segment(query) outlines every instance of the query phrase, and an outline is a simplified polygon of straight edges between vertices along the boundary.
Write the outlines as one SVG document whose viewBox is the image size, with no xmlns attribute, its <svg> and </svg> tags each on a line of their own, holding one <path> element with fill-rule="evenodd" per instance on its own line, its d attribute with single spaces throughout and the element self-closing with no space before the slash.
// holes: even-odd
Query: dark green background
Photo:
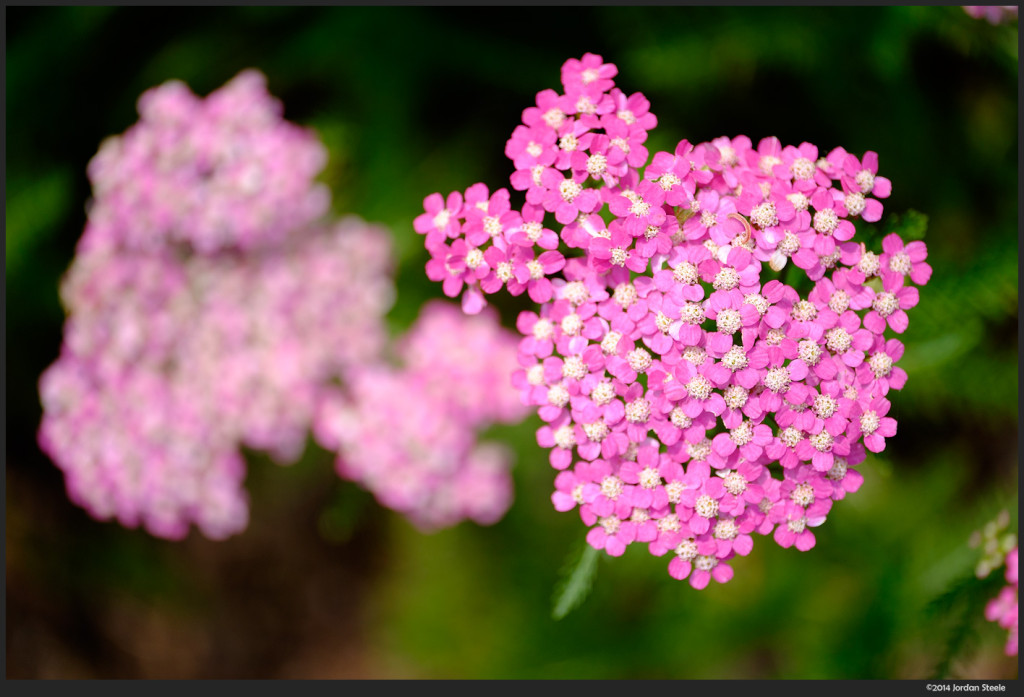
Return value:
<svg viewBox="0 0 1024 697">
<path fill-rule="evenodd" d="M 1018 71 L 1016 24 L 993 27 L 956 7 L 802 8 L 521 8 L 498 10 L 403 8 L 257 8 L 179 9 L 7 7 L 7 677 L 924 678 L 945 661 L 958 677 L 1016 677 L 1016 660 L 1001 655 L 1006 632 L 980 618 L 981 606 L 999 584 L 970 578 L 978 552 L 967 547 L 969 533 L 1007 507 L 1017 521 Z M 250 459 L 251 525 L 244 534 L 218 544 L 197 536 L 174 544 L 92 519 L 66 499 L 61 474 L 34 445 L 40 412 L 35 382 L 59 352 L 63 314 L 56 290 L 84 224 L 87 163 L 104 137 L 122 132 L 136 120 L 135 101 L 143 90 L 175 77 L 205 95 L 248 66 L 262 69 L 289 119 L 316 128 L 331 152 L 324 180 L 333 188 L 335 213 L 354 213 L 392 228 L 398 260 L 398 301 L 389 319 L 396 333 L 412 323 L 423 300 L 441 293 L 422 273 L 426 255 L 411 225 L 426 195 L 483 183 L 506 187 L 512 164 L 503 155 L 504 143 L 538 90 L 559 87 L 559 66 L 589 50 L 620 67 L 617 83 L 627 94 L 642 90 L 660 121 L 649 142 L 652 152 L 723 135 L 778 136 L 783 143 L 879 152 L 881 172 L 894 183 L 886 214 L 916 210 L 928 216 L 927 241 L 934 272 L 904 336 L 909 385 L 892 399 L 900 434 L 863 466 L 864 488 L 835 506 L 812 551 L 802 554 L 759 538 L 750 558 L 736 560 L 734 581 L 696 593 L 638 545 L 619 560 L 601 559 L 593 592 L 583 605 L 559 623 L 550 619 L 552 590 L 586 530 L 574 515 L 557 514 L 548 501 L 554 473 L 533 438 L 538 419 L 492 433 L 517 447 L 516 500 L 506 519 L 488 529 L 468 524 L 426 536 L 332 473 L 329 456 L 311 446 L 300 464 L 283 469 L 254 454 Z M 509 321 L 520 304 L 501 308 Z"/>
</svg>

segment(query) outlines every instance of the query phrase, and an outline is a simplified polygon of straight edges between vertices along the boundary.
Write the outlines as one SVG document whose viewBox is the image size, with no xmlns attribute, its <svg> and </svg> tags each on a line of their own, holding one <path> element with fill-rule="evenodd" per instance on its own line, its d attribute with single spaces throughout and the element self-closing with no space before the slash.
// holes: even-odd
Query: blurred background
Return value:
<svg viewBox="0 0 1024 697">
<path fill-rule="evenodd" d="M 983 582 L 972 575 L 981 552 L 968 546 L 969 535 L 1006 508 L 1016 531 L 1018 475 L 1018 45 L 1016 21 L 997 26 L 969 17 L 960 7 L 447 9 L 409 8 L 8 8 L 7 21 L 7 208 L 6 673 L 8 678 L 826 678 L 1015 678 L 1018 661 L 1002 653 L 1007 633 L 981 614 L 1002 583 L 1002 569 Z M 333 191 L 334 210 L 390 226 L 398 259 L 398 300 L 388 319 L 395 334 L 410 326 L 424 300 L 442 295 L 422 272 L 427 256 L 411 225 L 426 195 L 485 182 L 492 190 L 509 184 L 505 142 L 540 89 L 558 88 L 561 63 L 590 51 L 619 66 L 618 87 L 646 95 L 659 122 L 648 143 L 652 152 L 723 135 L 776 136 L 785 144 L 879 152 L 881 172 L 894 183 L 885 214 L 926 215 L 929 261 L 935 270 L 905 333 L 908 386 L 891 399 L 900 434 L 862 467 L 862 490 L 837 503 L 807 554 L 759 538 L 750 557 L 736 560 L 734 581 L 699 592 L 667 576 L 666 562 L 636 545 L 618 560 L 601 557 L 592 591 L 583 604 L 559 622 L 551 618 L 553 590 L 580 549 L 585 528 L 574 514 L 556 514 L 549 500 L 554 474 L 536 443 L 537 416 L 487 434 L 516 448 L 515 503 L 502 521 L 488 528 L 467 523 L 427 536 L 333 473 L 331 456 L 311 444 L 300 462 L 284 468 L 255 453 L 248 458 L 252 521 L 245 533 L 219 543 L 192 534 L 176 544 L 94 519 L 67 499 L 62 474 L 36 446 L 39 374 L 58 356 L 64 316 L 57 290 L 85 221 L 86 165 L 104 137 L 122 132 L 138 119 L 134 102 L 145 89 L 176 77 L 203 96 L 248 66 L 262 70 L 289 120 L 315 128 L 331 153 L 323 179 Z M 509 327 L 521 305 L 500 306 Z"/>
</svg>

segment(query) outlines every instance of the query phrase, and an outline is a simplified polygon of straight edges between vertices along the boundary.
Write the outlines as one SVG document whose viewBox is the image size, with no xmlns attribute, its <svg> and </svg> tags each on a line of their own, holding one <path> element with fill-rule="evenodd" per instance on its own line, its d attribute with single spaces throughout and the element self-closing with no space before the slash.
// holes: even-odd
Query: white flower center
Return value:
<svg viewBox="0 0 1024 697">
<path fill-rule="evenodd" d="M 891 257 L 889 261 L 889 267 L 891 271 L 905 275 L 906 275 L 910 272 L 912 265 L 908 254 L 904 252 L 899 252 Z"/>
<path fill-rule="evenodd" d="M 651 411 L 649 402 L 643 398 L 639 398 L 626 404 L 625 411 L 625 416 L 626 420 L 632 423 L 646 423 L 650 416 Z"/>
<path fill-rule="evenodd" d="M 697 557 L 697 546 L 695 540 L 691 538 L 681 542 L 675 549 L 674 551 L 677 556 L 684 561 L 691 561 Z"/>
<path fill-rule="evenodd" d="M 658 329 L 663 333 L 668 333 L 674 321 L 662 312 L 660 311 L 656 314 L 655 323 Z"/>
<path fill-rule="evenodd" d="M 565 316 L 561 322 L 561 329 L 564 334 L 571 336 L 579 335 L 583 327 L 583 321 L 576 313 L 572 313 Z"/>
<path fill-rule="evenodd" d="M 466 264 L 468 268 L 473 269 L 478 268 L 485 263 L 485 260 L 483 252 L 476 248 L 468 249 L 465 259 Z"/>
<path fill-rule="evenodd" d="M 601 442 L 609 433 L 609 428 L 602 419 L 595 422 L 590 424 L 584 424 L 583 429 L 589 440 L 596 442 Z"/>
<path fill-rule="evenodd" d="M 705 314 L 701 304 L 694 302 L 688 302 L 681 309 L 681 319 L 685 324 L 692 325 L 699 325 L 705 321 Z"/>
<path fill-rule="evenodd" d="M 554 330 L 551 321 L 545 318 L 540 318 L 534 325 L 532 331 L 533 336 L 538 340 L 547 340 L 553 338 Z"/>
<path fill-rule="evenodd" d="M 602 480 L 600 488 L 601 493 L 607 498 L 611 500 L 616 500 L 623 490 L 623 483 L 621 479 L 614 475 L 609 475 Z"/>
<path fill-rule="evenodd" d="M 712 385 L 708 379 L 700 375 L 696 375 L 687 383 L 686 388 L 689 394 L 697 400 L 705 400 L 710 396 L 712 389 Z"/>
<path fill-rule="evenodd" d="M 790 375 L 787 367 L 771 368 L 767 371 L 763 379 L 765 387 L 773 392 L 778 393 L 788 391 L 790 384 Z"/>
<path fill-rule="evenodd" d="M 869 366 L 877 378 L 881 378 L 886 376 L 890 373 L 893 363 L 892 359 L 886 352 L 877 352 L 872 355 L 868 362 Z"/>
<path fill-rule="evenodd" d="M 822 431 L 809 437 L 811 444 L 820 452 L 828 452 L 832 448 L 834 441 L 833 436 L 823 429 Z"/>
<path fill-rule="evenodd" d="M 442 209 L 433 217 L 433 224 L 436 229 L 441 230 L 448 225 L 451 217 L 451 212 L 447 209 Z"/>
<path fill-rule="evenodd" d="M 737 472 L 733 471 L 725 475 L 723 479 L 723 483 L 725 490 L 734 496 L 738 496 L 744 493 L 747 488 L 747 479 Z"/>
<path fill-rule="evenodd" d="M 787 195 L 786 197 L 793 205 L 795 210 L 800 211 L 808 210 L 809 206 L 809 200 L 802 192 L 795 192 Z"/>
<path fill-rule="evenodd" d="M 858 172 L 854 180 L 861 189 L 862 193 L 867 194 L 873 190 L 875 181 L 875 176 L 869 170 L 865 169 Z"/>
<path fill-rule="evenodd" d="M 678 481 L 672 481 L 665 484 L 665 489 L 668 500 L 671 503 L 680 503 L 681 495 L 685 489 L 685 485 Z M 676 517 L 671 514 L 672 519 Z M 659 522 L 659 529 L 661 529 L 661 525 Z M 671 516 L 666 516 L 667 518 Z"/>
<path fill-rule="evenodd" d="M 565 120 L 566 116 L 564 112 L 557 108 L 550 108 L 543 116 L 544 122 L 550 127 L 556 130 L 562 126 Z"/>
<path fill-rule="evenodd" d="M 716 539 L 729 540 L 733 539 L 737 536 L 739 531 L 733 519 L 729 518 L 718 520 L 714 528 L 713 535 Z"/>
<path fill-rule="evenodd" d="M 702 517 L 707 518 L 711 518 L 717 515 L 719 508 L 719 504 L 717 500 L 707 495 L 702 495 L 696 499 L 694 508 L 696 513 Z"/>
<path fill-rule="evenodd" d="M 670 413 L 670 420 L 672 424 L 678 428 L 683 429 L 689 428 L 692 424 L 692 419 L 686 415 L 680 407 L 675 407 Z"/>
<path fill-rule="evenodd" d="M 878 256 L 873 252 L 866 250 L 857 264 L 857 268 L 866 276 L 873 276 L 878 273 L 880 266 L 880 262 Z"/>
<path fill-rule="evenodd" d="M 639 474 L 639 482 L 641 486 L 646 489 L 653 489 L 658 487 L 661 483 L 661 477 L 657 469 L 646 467 Z"/>
<path fill-rule="evenodd" d="M 582 191 L 582 187 L 572 179 L 564 179 L 559 185 L 559 191 L 560 195 L 565 202 L 571 203 Z"/>
<path fill-rule="evenodd" d="M 697 367 L 701 365 L 706 361 L 707 355 L 705 350 L 699 346 L 691 346 L 686 348 L 683 354 L 683 358 Z"/>
<path fill-rule="evenodd" d="M 491 237 L 495 237 L 499 235 L 503 232 L 503 227 L 498 217 L 490 216 L 486 216 L 483 220 L 483 225 L 484 231 L 488 233 Z"/>
<path fill-rule="evenodd" d="M 803 339 L 798 344 L 798 356 L 807 366 L 813 366 L 817 364 L 820 359 L 821 353 L 821 347 L 815 341 L 808 339 Z"/>
<path fill-rule="evenodd" d="M 582 359 L 578 356 L 572 356 L 565 359 L 562 368 L 563 377 L 571 379 L 582 380 L 587 374 L 588 370 Z"/>
<path fill-rule="evenodd" d="M 730 290 L 736 288 L 740 282 L 740 278 L 739 274 L 734 268 L 726 266 L 721 269 L 716 275 L 714 279 L 713 286 L 716 290 Z"/>
<path fill-rule="evenodd" d="M 564 407 L 570 401 L 570 395 L 567 389 L 562 384 L 556 384 L 549 388 L 547 396 L 548 402 L 552 405 L 559 407 Z"/>
<path fill-rule="evenodd" d="M 863 413 L 860 418 L 860 424 L 862 432 L 866 435 L 872 434 L 880 425 L 880 419 L 877 413 L 871 409 Z"/>
<path fill-rule="evenodd" d="M 691 458 L 696 461 L 705 460 L 711 452 L 711 442 L 707 437 L 696 443 L 689 443 L 687 446 L 687 451 Z"/>
<path fill-rule="evenodd" d="M 779 221 L 777 217 L 776 209 L 774 203 L 770 201 L 765 201 L 755 206 L 752 210 L 750 215 L 750 219 L 753 224 L 763 229 L 777 225 Z"/>
<path fill-rule="evenodd" d="M 836 354 L 843 354 L 851 348 L 852 342 L 852 338 L 848 332 L 842 327 L 836 327 L 826 332 L 826 345 L 829 350 Z"/>
<path fill-rule="evenodd" d="M 844 198 L 844 204 L 848 212 L 852 216 L 858 216 L 863 212 L 866 207 L 866 200 L 861 192 L 852 192 Z"/>
<path fill-rule="evenodd" d="M 749 395 L 748 391 L 743 387 L 739 385 L 731 385 L 724 390 L 724 397 L 727 407 L 734 409 L 740 409 L 745 405 L 748 399 Z"/>
<path fill-rule="evenodd" d="M 848 294 L 843 290 L 837 288 L 830 298 L 828 304 L 830 309 L 837 314 L 841 314 L 849 308 L 850 299 Z"/>
<path fill-rule="evenodd" d="M 830 396 L 826 394 L 820 394 L 815 397 L 812 409 L 819 418 L 826 419 L 832 416 L 838 408 L 838 402 Z"/>
<path fill-rule="evenodd" d="M 635 201 L 631 205 L 629 210 L 631 214 L 637 217 L 644 217 L 648 215 L 650 211 L 650 204 L 646 202 L 638 196 Z"/>
<path fill-rule="evenodd" d="M 589 175 L 595 178 L 600 178 L 607 171 L 607 159 L 602 153 L 594 153 L 589 156 L 587 161 L 586 168 Z"/>
<path fill-rule="evenodd" d="M 656 179 L 658 183 L 664 191 L 668 191 L 674 187 L 682 183 L 682 182 L 673 172 L 666 172 Z"/>
<path fill-rule="evenodd" d="M 741 447 L 751 442 L 753 438 L 753 429 L 749 421 L 745 420 L 736 427 L 730 430 L 730 438 L 737 446 Z"/>
<path fill-rule="evenodd" d="M 813 504 L 815 497 L 813 487 L 809 484 L 805 482 L 796 485 L 790 496 L 791 500 L 797 504 L 805 508 Z"/>
<path fill-rule="evenodd" d="M 613 330 L 608 332 L 602 340 L 601 345 L 602 350 L 607 356 L 615 353 L 619 342 L 622 336 L 619 332 Z"/>
<path fill-rule="evenodd" d="M 792 426 L 782 430 L 779 435 L 780 440 L 789 448 L 793 448 L 804 439 L 804 432 Z"/>
<path fill-rule="evenodd" d="M 744 296 L 744 303 L 754 306 L 762 317 L 768 310 L 770 306 L 769 302 L 760 293 L 751 293 Z"/>
<path fill-rule="evenodd" d="M 875 296 L 872 306 L 875 311 L 884 318 L 889 316 L 895 312 L 899 307 L 899 303 L 894 294 L 887 292 L 882 292 Z"/>
<path fill-rule="evenodd" d="M 527 379 L 529 384 L 534 385 L 539 385 L 545 383 L 544 374 L 544 368 L 542 364 L 538 364 L 530 367 L 527 371 Z"/>
<path fill-rule="evenodd" d="M 838 217 L 835 211 L 831 207 L 815 212 L 813 226 L 815 230 L 824 235 L 831 235 L 838 225 L 839 221 Z"/>
<path fill-rule="evenodd" d="M 624 283 L 617 286 L 613 293 L 613 298 L 615 302 L 625 309 L 632 305 L 637 301 L 638 295 L 635 287 L 629 283 Z"/>
<path fill-rule="evenodd" d="M 827 474 L 827 478 L 833 481 L 841 481 L 846 475 L 848 468 L 847 462 L 843 458 L 835 457 L 833 466 L 830 469 Z"/>
<path fill-rule="evenodd" d="M 734 372 L 747 366 L 748 360 L 745 352 L 741 346 L 734 346 L 722 357 L 721 362 Z"/>
<path fill-rule="evenodd" d="M 607 535 L 611 536 L 616 534 L 620 528 L 621 520 L 613 515 L 608 517 L 599 518 L 599 523 L 605 531 Z"/>
<path fill-rule="evenodd" d="M 651 366 L 652 358 L 650 354 L 645 350 L 638 347 L 631 351 L 627 355 L 627 361 L 631 369 L 639 373 L 645 372 Z"/>
<path fill-rule="evenodd" d="M 811 160 L 801 157 L 794 160 L 791 166 L 794 178 L 798 180 L 807 180 L 813 178 L 815 173 L 815 165 Z"/>
<path fill-rule="evenodd" d="M 598 406 L 604 406 L 610 403 L 615 398 L 615 391 L 612 384 L 608 382 L 599 382 L 592 390 L 590 394 L 591 400 Z"/>
<path fill-rule="evenodd" d="M 698 271 L 695 265 L 686 261 L 682 261 L 673 271 L 673 277 L 676 282 L 688 285 L 693 285 L 699 283 L 699 276 Z"/>
<path fill-rule="evenodd" d="M 553 438 L 557 447 L 567 450 L 575 446 L 576 442 L 574 429 L 569 425 L 563 425 L 554 431 Z"/>
<path fill-rule="evenodd" d="M 585 302 L 589 299 L 589 292 L 585 284 L 581 281 L 573 281 L 566 284 L 562 290 L 562 296 L 574 305 L 579 305 Z"/>
<path fill-rule="evenodd" d="M 793 305 L 791 312 L 791 317 L 798 321 L 810 321 L 816 319 L 818 312 L 817 307 L 809 301 L 805 300 L 801 300 Z"/>
</svg>

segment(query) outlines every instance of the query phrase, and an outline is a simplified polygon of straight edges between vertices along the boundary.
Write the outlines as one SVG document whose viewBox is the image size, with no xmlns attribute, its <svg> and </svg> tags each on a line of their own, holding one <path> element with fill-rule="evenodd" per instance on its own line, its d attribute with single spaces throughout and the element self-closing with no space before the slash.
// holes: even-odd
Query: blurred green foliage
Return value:
<svg viewBox="0 0 1024 697">
<path fill-rule="evenodd" d="M 1016 24 L 992 27 L 954 7 L 665 7 L 483 10 L 466 8 L 9 8 L 7 18 L 8 568 L 8 675 L 275 677 L 292 671 L 364 677 L 570 678 L 897 678 L 929 676 L 943 660 L 952 676 L 1014 677 L 1017 664 L 1001 655 L 1006 633 L 982 618 L 958 628 L 955 608 L 936 612 L 933 601 L 956 588 L 979 589 L 969 577 L 978 553 L 966 546 L 970 533 L 1005 507 L 1017 513 L 1018 65 Z M 231 541 L 171 544 L 93 520 L 66 500 L 61 475 L 33 443 L 40 413 L 35 381 L 59 352 L 62 319 L 57 289 L 84 223 L 89 188 L 84 169 L 103 138 L 123 131 L 136 120 L 135 100 L 145 89 L 176 77 L 204 95 L 246 67 L 262 69 L 289 119 L 316 129 L 331 152 L 323 179 L 334 191 L 334 213 L 359 215 L 393 230 L 399 300 L 388 318 L 396 334 L 413 322 L 423 301 L 442 294 L 422 273 L 426 255 L 411 225 L 425 196 L 485 182 L 492 190 L 507 184 L 506 139 L 539 90 L 558 87 L 560 64 L 591 50 L 619 66 L 618 86 L 647 95 L 660 124 L 647 142 L 652 151 L 739 133 L 860 153 L 874 149 L 894 188 L 876 238 L 894 230 L 926 240 L 934 273 L 903 337 L 909 385 L 892 399 L 900 434 L 864 465 L 864 488 L 835 506 L 812 551 L 801 554 L 758 538 L 750 558 L 736 560 L 734 581 L 699 592 L 668 577 L 666 561 L 633 547 L 619 560 L 600 555 L 590 597 L 559 622 L 550 615 L 560 570 L 586 530 L 577 518 L 553 511 L 549 499 L 554 474 L 535 440 L 536 418 L 489 434 L 516 447 L 516 501 L 503 521 L 487 529 L 467 524 L 427 536 L 375 504 L 370 496 L 332 476 L 329 456 L 311 446 L 302 462 L 285 470 L 254 454 L 247 484 L 252 496 L 251 530 Z M 183 623 L 218 639 L 175 664 L 144 657 L 141 646 L 159 646 L 156 625 L 127 623 L 136 654 L 115 647 L 118 599 L 128 597 L 162 617 L 164 634 Z M 977 633 L 971 655 L 946 651 L 957 630 Z M 509 327 L 525 301 L 506 298 L 498 304 Z M 231 614 L 239 596 L 265 608 L 261 612 Z M 253 581 L 224 560 L 242 569 L 270 567 Z M 264 633 L 237 628 L 265 616 Z M 319 646 L 321 664 L 302 663 Z"/>
</svg>

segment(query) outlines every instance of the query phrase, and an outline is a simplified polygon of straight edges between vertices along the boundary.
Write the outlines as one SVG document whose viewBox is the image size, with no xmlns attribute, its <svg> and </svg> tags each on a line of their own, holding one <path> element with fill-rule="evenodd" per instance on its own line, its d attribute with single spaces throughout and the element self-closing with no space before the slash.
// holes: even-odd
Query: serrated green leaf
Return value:
<svg viewBox="0 0 1024 697">
<path fill-rule="evenodd" d="M 588 544 L 584 544 L 582 552 L 578 556 L 578 560 L 574 565 L 568 564 L 562 571 L 563 579 L 556 588 L 554 604 L 552 614 L 553 619 L 560 620 L 577 607 L 581 605 L 589 594 L 596 576 L 598 551 Z"/>
<path fill-rule="evenodd" d="M 894 214 L 891 216 L 886 234 L 893 232 L 897 233 L 906 242 L 925 239 L 928 223 L 928 216 L 925 214 L 910 208 L 903 214 Z"/>
</svg>

